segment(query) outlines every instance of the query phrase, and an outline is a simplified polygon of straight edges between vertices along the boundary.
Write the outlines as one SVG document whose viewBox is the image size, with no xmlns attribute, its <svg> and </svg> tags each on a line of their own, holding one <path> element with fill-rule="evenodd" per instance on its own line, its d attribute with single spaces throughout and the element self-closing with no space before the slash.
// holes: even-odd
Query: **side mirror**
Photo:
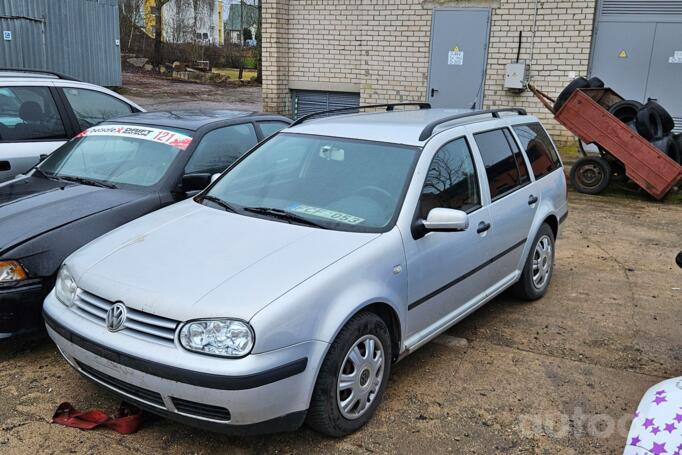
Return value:
<svg viewBox="0 0 682 455">
<path fill-rule="evenodd" d="M 433 208 L 428 214 L 426 220 L 422 220 L 423 227 L 428 231 L 452 232 L 463 231 L 469 228 L 469 218 L 467 213 L 459 210 L 443 208 Z"/>
<path fill-rule="evenodd" d="M 212 175 L 207 173 L 197 173 L 195 174 L 187 174 L 182 177 L 182 181 L 181 186 L 183 191 L 188 192 L 197 192 L 202 190 L 208 186 L 211 183 Z"/>
</svg>

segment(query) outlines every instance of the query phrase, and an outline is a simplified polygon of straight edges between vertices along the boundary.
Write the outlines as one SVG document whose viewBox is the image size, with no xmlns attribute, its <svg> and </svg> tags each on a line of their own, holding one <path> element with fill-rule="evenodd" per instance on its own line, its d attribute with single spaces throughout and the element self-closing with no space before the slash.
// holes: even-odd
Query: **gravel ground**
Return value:
<svg viewBox="0 0 682 455">
<path fill-rule="evenodd" d="M 555 454 L 622 453 L 629 415 L 634 411 L 642 394 L 652 385 L 668 377 L 682 375 L 682 311 L 682 271 L 674 265 L 674 256 L 682 247 L 682 206 L 613 197 L 591 197 L 570 193 L 570 216 L 564 225 L 557 245 L 556 270 L 547 296 L 538 302 L 526 303 L 502 296 L 395 366 L 385 398 L 375 417 L 366 428 L 345 439 L 323 438 L 305 427 L 295 433 L 246 438 L 235 438 L 201 431 L 158 418 L 150 418 L 139 432 L 125 437 L 106 430 L 86 432 L 49 424 L 56 405 L 67 400 L 81 410 L 94 407 L 115 411 L 119 401 L 75 373 L 61 358 L 53 344 L 42 336 L 0 343 L 0 453 L 214 454 L 415 453 L 489 454 L 494 453 Z M 215 103 L 233 108 L 259 109 L 260 91 L 255 87 L 219 88 L 125 75 L 129 96 L 147 107 L 193 108 Z"/>
<path fill-rule="evenodd" d="M 141 106 L 148 110 L 215 109 L 231 109 L 251 111 L 261 111 L 261 86 L 236 83 L 228 85 L 212 85 L 172 80 L 167 78 L 153 77 L 143 73 L 123 73 L 123 85 L 125 89 L 124 95 Z"/>
</svg>

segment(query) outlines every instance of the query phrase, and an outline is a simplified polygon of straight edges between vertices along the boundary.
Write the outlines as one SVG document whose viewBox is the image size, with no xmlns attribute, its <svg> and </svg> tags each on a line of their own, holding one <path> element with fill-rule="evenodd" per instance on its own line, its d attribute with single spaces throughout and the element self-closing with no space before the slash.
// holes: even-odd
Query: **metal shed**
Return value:
<svg viewBox="0 0 682 455">
<path fill-rule="evenodd" d="M 0 5 L 0 29 L 2 36 L 0 43 L 0 67 L 31 68 L 55 71 L 73 76 L 84 81 L 106 86 L 121 86 L 120 40 L 119 23 L 117 0 L 1 0 Z"/>
<path fill-rule="evenodd" d="M 603 79 L 624 97 L 642 102 L 650 98 L 657 99 L 674 117 L 677 132 L 682 132 L 682 92 L 679 88 L 679 82 L 682 78 L 682 0 L 599 0 L 591 59 L 590 73 Z"/>
</svg>

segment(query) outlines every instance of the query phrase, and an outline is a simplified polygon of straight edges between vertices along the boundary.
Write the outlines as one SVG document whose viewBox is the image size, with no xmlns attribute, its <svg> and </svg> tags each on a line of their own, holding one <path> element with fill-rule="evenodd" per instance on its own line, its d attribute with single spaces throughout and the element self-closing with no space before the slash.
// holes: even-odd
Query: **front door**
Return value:
<svg viewBox="0 0 682 455">
<path fill-rule="evenodd" d="M 469 213 L 469 228 L 461 232 L 430 232 L 416 239 L 408 235 L 405 241 L 408 275 L 408 319 L 407 336 L 421 339 L 433 330 L 435 324 L 443 324 L 469 304 L 473 305 L 482 299 L 491 282 L 484 266 L 489 259 L 490 250 L 488 233 L 478 227 L 491 222 L 488 207 L 482 205 L 479 176 L 468 141 L 462 137 L 443 144 L 432 159 L 423 187 L 418 209 L 420 218 L 424 219 L 433 208 L 445 208 L 461 210 Z"/>
<path fill-rule="evenodd" d="M 490 17 L 490 9 L 466 8 L 462 9 L 433 9 L 429 82 L 427 99 L 434 107 L 451 108 L 481 108 L 483 101 L 483 90 L 487 57 Z"/>
</svg>

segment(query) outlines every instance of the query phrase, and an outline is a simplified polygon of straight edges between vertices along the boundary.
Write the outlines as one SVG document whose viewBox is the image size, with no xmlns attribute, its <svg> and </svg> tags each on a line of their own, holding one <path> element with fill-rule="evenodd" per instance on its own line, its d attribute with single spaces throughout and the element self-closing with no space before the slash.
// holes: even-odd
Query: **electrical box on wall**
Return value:
<svg viewBox="0 0 682 455">
<path fill-rule="evenodd" d="M 528 71 L 528 65 L 525 63 L 510 63 L 506 65 L 504 84 L 504 89 L 517 90 L 525 90 L 526 86 L 525 83 Z"/>
</svg>

